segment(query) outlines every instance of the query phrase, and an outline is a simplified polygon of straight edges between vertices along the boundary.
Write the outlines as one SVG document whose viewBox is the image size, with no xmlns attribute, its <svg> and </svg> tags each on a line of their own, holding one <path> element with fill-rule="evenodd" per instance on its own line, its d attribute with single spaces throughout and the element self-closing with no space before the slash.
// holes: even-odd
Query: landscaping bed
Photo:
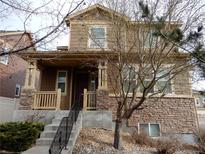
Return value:
<svg viewBox="0 0 205 154">
<path fill-rule="evenodd" d="M 19 152 L 24 151 L 31 147 L 39 136 L 44 127 L 44 124 L 40 123 L 28 122 L 9 122 L 1 124 L 0 125 L 0 153 L 2 153 Z M 8 151 L 10 152 L 7 152 Z"/>
<path fill-rule="evenodd" d="M 133 140 L 133 136 L 127 133 L 123 133 L 122 136 L 122 148 L 121 150 L 117 150 L 113 148 L 112 143 L 113 145 L 113 138 L 114 132 L 112 131 L 101 129 L 82 129 L 78 138 L 76 142 L 75 146 L 73 150 L 73 154 L 121 154 L 128 154 L 126 153 L 133 154 L 157 154 L 157 148 L 144 145 L 140 144 L 135 144 L 137 143 Z M 195 154 L 196 152 L 184 149 L 178 150 L 180 151 L 175 152 L 175 154 Z"/>
</svg>

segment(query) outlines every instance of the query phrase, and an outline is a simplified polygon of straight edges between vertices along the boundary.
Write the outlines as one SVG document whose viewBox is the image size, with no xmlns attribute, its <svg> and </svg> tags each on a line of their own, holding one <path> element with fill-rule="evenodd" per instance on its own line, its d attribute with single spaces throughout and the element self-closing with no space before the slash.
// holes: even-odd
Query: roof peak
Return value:
<svg viewBox="0 0 205 154">
<path fill-rule="evenodd" d="M 94 9 L 99 8 L 105 11 L 113 13 L 118 16 L 129 18 L 130 17 L 125 16 L 122 14 L 114 10 L 103 5 L 99 3 L 95 3 L 97 4 L 92 5 L 81 10 L 74 13 L 69 16 L 69 19 L 71 19 L 79 15 Z"/>
</svg>

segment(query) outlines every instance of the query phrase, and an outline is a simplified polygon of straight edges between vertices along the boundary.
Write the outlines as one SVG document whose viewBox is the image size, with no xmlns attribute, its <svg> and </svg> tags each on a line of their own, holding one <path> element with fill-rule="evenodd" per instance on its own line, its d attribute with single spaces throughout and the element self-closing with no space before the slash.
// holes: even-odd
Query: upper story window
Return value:
<svg viewBox="0 0 205 154">
<path fill-rule="evenodd" d="M 149 48 L 147 49 L 151 48 L 155 48 L 158 41 L 157 39 L 159 39 L 157 37 L 153 35 L 154 31 L 155 30 L 151 30 L 147 31 L 149 30 L 144 30 L 143 32 L 142 30 L 141 41 L 143 47 L 144 45 L 144 48 Z"/>
<path fill-rule="evenodd" d="M 64 94 L 65 95 L 67 91 L 67 71 L 58 71 L 57 76 L 57 84 L 56 82 L 57 86 L 57 89 L 61 89 L 62 94 Z"/>
<path fill-rule="evenodd" d="M 156 82 L 152 88 L 150 85 L 154 77 L 154 74 L 149 71 L 146 71 L 151 73 L 149 74 L 147 73 L 139 87 L 135 87 L 137 86 L 137 81 L 138 77 L 137 70 L 138 70 L 137 65 L 131 65 L 129 66 L 125 66 L 123 69 L 123 78 L 124 82 L 123 85 L 123 89 L 125 93 L 132 93 L 135 89 L 142 93 L 143 93 L 144 89 L 150 86 L 151 87 L 149 89 L 149 93 L 163 93 L 167 94 L 172 93 L 172 89 L 171 76 L 169 70 L 165 68 L 163 70 L 161 69 L 157 72 L 156 77 L 157 82 Z M 142 74 L 139 78 L 143 78 Z"/>
<path fill-rule="evenodd" d="M 158 72 L 156 77 L 160 79 L 158 80 L 155 87 L 157 91 L 167 93 L 171 93 L 172 91 L 171 82 L 171 78 L 170 74 L 168 70 L 161 70 Z"/>
<path fill-rule="evenodd" d="M 171 80 L 170 74 L 168 70 L 159 70 L 156 75 L 156 79 L 157 81 L 156 83 L 150 91 L 150 93 L 156 92 L 161 93 L 172 93 Z M 140 88 L 140 92 L 143 92 L 145 86 L 146 88 L 151 82 L 153 78 L 153 74 L 151 74 L 150 77 L 145 78 L 145 80 L 143 82 L 144 86 L 141 85 Z"/>
<path fill-rule="evenodd" d="M 100 26 L 93 26 L 89 28 L 89 40 L 88 47 L 91 48 L 107 48 L 106 35 L 106 27 Z"/>
<path fill-rule="evenodd" d="M 0 63 L 7 65 L 8 64 L 8 60 L 9 58 L 8 54 L 1 56 L 0 57 Z M 7 48 L 1 48 L 1 52 L 0 53 L 4 52 L 3 53 L 8 53 L 9 51 L 9 49 Z"/>
</svg>

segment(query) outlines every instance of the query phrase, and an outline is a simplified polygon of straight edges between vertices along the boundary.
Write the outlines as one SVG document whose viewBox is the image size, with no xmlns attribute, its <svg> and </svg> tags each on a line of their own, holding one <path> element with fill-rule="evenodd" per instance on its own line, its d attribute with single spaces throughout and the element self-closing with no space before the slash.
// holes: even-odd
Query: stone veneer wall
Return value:
<svg viewBox="0 0 205 154">
<path fill-rule="evenodd" d="M 194 98 L 165 97 L 163 98 L 153 98 L 146 101 L 143 106 L 147 106 L 146 108 L 140 111 L 135 111 L 132 116 L 128 121 L 128 125 L 133 127 L 138 125 L 138 123 L 160 123 L 161 133 L 192 133 L 197 131 L 198 129 L 197 116 L 194 102 Z M 117 105 L 115 97 L 109 97 L 108 93 L 104 91 L 106 90 L 100 91 L 99 89 L 97 96 L 97 109 L 102 110 L 112 110 L 113 114 L 113 120 L 115 120 L 116 116 Z"/>
<path fill-rule="evenodd" d="M 23 88 L 21 92 L 20 102 L 19 105 L 18 109 L 23 110 L 29 110 L 33 107 L 32 106 L 34 99 L 34 94 L 35 90 L 33 89 L 29 89 Z"/>
</svg>

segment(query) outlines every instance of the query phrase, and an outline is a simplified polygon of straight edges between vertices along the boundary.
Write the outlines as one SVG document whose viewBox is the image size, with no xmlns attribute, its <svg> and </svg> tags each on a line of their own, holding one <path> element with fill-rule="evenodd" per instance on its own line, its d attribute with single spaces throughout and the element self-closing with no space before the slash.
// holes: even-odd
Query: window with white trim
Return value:
<svg viewBox="0 0 205 154">
<path fill-rule="evenodd" d="M 57 88 L 55 89 L 61 89 L 62 94 L 66 94 L 67 90 L 67 71 L 58 71 L 57 74 Z"/>
<path fill-rule="evenodd" d="M 16 97 L 20 96 L 21 88 L 20 84 L 16 84 L 15 91 L 15 96 L 18 96 Z"/>
<path fill-rule="evenodd" d="M 151 123 L 139 123 L 138 125 L 139 129 L 138 127 L 139 132 L 137 133 L 142 133 L 143 132 L 147 134 L 148 136 L 153 137 L 159 137 L 160 135 L 160 125 L 159 124 Z"/>
<path fill-rule="evenodd" d="M 154 31 L 155 30 L 148 30 L 150 31 L 146 30 L 144 30 L 142 31 L 141 40 L 142 44 L 144 47 L 145 48 L 155 48 L 156 44 L 158 41 L 157 40 L 158 38 L 157 37 L 153 35 Z"/>
<path fill-rule="evenodd" d="M 157 82 L 155 86 L 156 91 L 166 93 L 172 93 L 172 89 L 171 84 L 170 74 L 168 70 L 161 70 L 157 73 L 156 77 L 159 78 L 160 78 Z"/>
<path fill-rule="evenodd" d="M 8 54 L 1 56 L 0 57 L 0 63 L 7 65 L 8 64 L 8 60 L 9 58 Z M 3 53 L 8 53 L 9 51 L 9 49 L 5 47 L 3 48 L 1 48 L 1 50 Z M 0 51 L 0 53 L 1 53 L 1 52 Z"/>
<path fill-rule="evenodd" d="M 151 90 L 150 89 L 150 93 L 156 92 L 163 93 L 167 93 L 165 94 L 172 93 L 172 88 L 171 83 L 170 74 L 168 70 L 159 70 L 157 74 L 156 75 L 156 80 L 158 80 Z M 142 93 L 144 89 L 144 88 L 148 87 L 148 86 L 153 78 L 152 75 L 154 74 L 150 75 L 150 77 L 145 78 L 144 82 L 143 80 L 143 85 L 140 86 L 140 92 Z"/>
<path fill-rule="evenodd" d="M 88 47 L 91 48 L 107 48 L 106 35 L 106 27 L 98 26 L 93 26 L 89 28 L 89 43 Z"/>
<path fill-rule="evenodd" d="M 172 93 L 172 89 L 171 78 L 170 73 L 168 69 L 164 68 L 165 69 L 160 69 L 156 75 L 156 79 L 157 81 L 155 85 L 151 88 L 150 86 L 149 93 L 153 93 L 155 92 L 159 93 L 163 93 L 167 94 Z M 137 65 L 130 64 L 123 67 L 123 77 L 124 81 L 123 85 L 123 89 L 125 93 L 132 93 L 133 91 L 134 88 L 135 90 L 137 83 Z M 145 88 L 149 87 L 150 83 L 151 83 L 153 78 L 153 74 L 152 71 L 147 70 L 146 72 L 145 70 L 145 78 L 140 85 L 138 90 L 142 93 Z M 150 73 L 150 74 L 147 74 L 149 71 Z"/>
</svg>

